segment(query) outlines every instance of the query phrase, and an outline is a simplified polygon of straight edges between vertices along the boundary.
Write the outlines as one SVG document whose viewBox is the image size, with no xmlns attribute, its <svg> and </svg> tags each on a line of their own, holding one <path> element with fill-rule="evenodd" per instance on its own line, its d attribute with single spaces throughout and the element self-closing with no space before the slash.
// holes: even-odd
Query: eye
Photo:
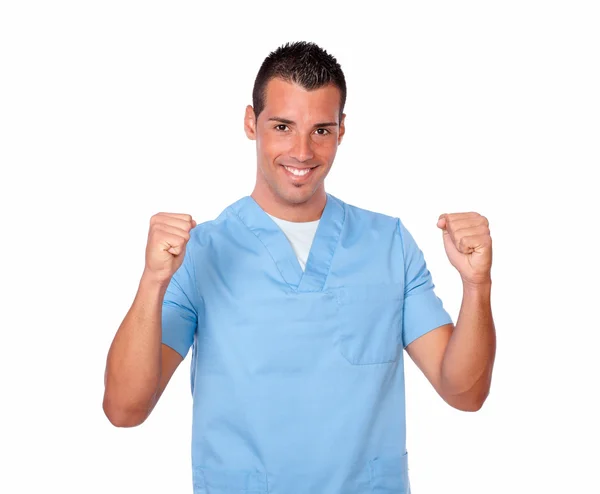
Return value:
<svg viewBox="0 0 600 494">
<path fill-rule="evenodd" d="M 275 128 L 276 130 L 281 132 L 285 131 L 285 128 L 287 128 L 287 125 L 283 124 L 278 124 Z"/>
<path fill-rule="evenodd" d="M 317 131 L 318 135 L 324 136 L 329 134 L 331 133 L 328 129 L 322 128 L 318 128 Z M 323 131 L 321 134 L 320 131 Z"/>
</svg>

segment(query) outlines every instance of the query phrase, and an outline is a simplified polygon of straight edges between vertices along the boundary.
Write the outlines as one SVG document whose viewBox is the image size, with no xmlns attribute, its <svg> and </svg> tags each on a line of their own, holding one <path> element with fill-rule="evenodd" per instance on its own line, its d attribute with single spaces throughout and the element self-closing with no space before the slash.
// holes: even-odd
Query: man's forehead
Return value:
<svg viewBox="0 0 600 494">
<path fill-rule="evenodd" d="M 320 121 L 338 121 L 340 100 L 340 90 L 332 84 L 312 90 L 307 90 L 298 84 L 275 78 L 269 81 L 266 88 L 264 113 L 270 118 L 276 116 L 289 120 L 293 120 L 302 114 L 302 119 Z"/>
</svg>

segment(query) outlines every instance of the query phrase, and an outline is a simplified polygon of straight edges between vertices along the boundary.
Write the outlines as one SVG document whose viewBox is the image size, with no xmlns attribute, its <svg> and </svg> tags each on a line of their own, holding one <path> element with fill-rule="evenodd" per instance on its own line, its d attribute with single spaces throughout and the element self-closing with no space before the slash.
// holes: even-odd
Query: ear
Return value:
<svg viewBox="0 0 600 494">
<path fill-rule="evenodd" d="M 343 137 L 345 133 L 345 118 L 346 114 L 344 112 L 342 115 L 342 118 L 340 122 L 339 132 L 338 139 L 338 145 L 340 145 L 342 141 Z"/>
<path fill-rule="evenodd" d="M 256 140 L 256 120 L 253 108 L 251 105 L 248 105 L 245 110 L 244 125 L 244 129 L 247 136 L 250 140 Z"/>
</svg>

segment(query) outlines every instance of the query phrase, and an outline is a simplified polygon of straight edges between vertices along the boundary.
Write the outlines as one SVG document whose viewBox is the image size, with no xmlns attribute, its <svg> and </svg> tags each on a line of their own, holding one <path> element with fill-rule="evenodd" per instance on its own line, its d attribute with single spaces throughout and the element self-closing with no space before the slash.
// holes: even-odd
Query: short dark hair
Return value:
<svg viewBox="0 0 600 494">
<path fill-rule="evenodd" d="M 346 84 L 344 75 L 340 65 L 334 57 L 312 42 L 299 41 L 282 45 L 266 57 L 261 66 L 256 77 L 252 94 L 255 116 L 257 120 L 265 105 L 266 88 L 269 81 L 274 78 L 279 78 L 285 81 L 296 83 L 308 91 L 332 84 L 341 92 L 339 118 L 341 120 L 346 99 Z"/>
</svg>

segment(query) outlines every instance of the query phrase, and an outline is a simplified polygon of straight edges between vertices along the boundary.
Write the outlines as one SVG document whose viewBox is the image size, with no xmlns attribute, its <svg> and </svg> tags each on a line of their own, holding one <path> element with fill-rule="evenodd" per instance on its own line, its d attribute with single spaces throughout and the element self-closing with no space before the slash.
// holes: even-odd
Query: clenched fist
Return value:
<svg viewBox="0 0 600 494">
<path fill-rule="evenodd" d="M 145 257 L 145 272 L 154 280 L 160 282 L 168 282 L 181 265 L 184 258 L 187 243 L 190 238 L 190 230 L 197 225 L 190 214 L 157 213 L 151 217 Z"/>
<path fill-rule="evenodd" d="M 480 285 L 488 283 L 491 279 L 492 251 L 492 239 L 490 233 L 488 218 L 475 212 L 441 214 L 436 225 L 443 231 L 444 247 L 451 263 L 459 272 L 464 283 L 471 285 Z"/>
</svg>

